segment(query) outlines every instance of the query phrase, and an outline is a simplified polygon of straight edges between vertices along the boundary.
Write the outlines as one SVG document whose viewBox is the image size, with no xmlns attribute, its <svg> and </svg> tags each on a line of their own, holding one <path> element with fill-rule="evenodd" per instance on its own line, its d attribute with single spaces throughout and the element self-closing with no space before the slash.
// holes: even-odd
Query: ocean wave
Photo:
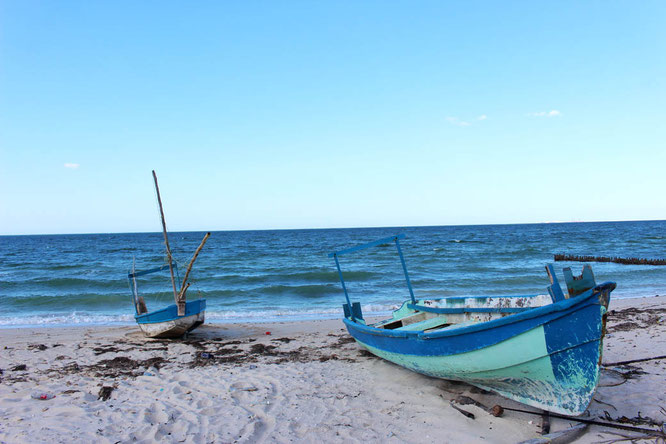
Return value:
<svg viewBox="0 0 666 444">
<path fill-rule="evenodd" d="M 28 278 L 18 281 L 0 281 L 0 286 L 7 288 L 19 287 L 22 288 L 28 286 L 38 287 L 52 289 L 66 289 L 71 290 L 94 287 L 103 288 L 116 288 L 120 285 L 125 286 L 127 281 L 123 278 L 89 279 L 82 278 L 60 277 L 56 278 L 50 277 L 40 276 L 38 277 Z"/>
<path fill-rule="evenodd" d="M 287 272 L 277 269 L 273 271 L 269 269 L 255 274 L 216 274 L 213 279 L 221 284 L 228 283 L 245 284 L 252 284 L 269 282 L 271 283 L 280 282 L 284 283 L 291 282 L 315 282 L 330 283 L 339 282 L 339 276 L 336 270 L 322 270 L 298 272 Z M 364 271 L 344 271 L 345 279 L 361 281 L 376 278 L 378 274 L 374 272 Z"/>
<path fill-rule="evenodd" d="M 0 317 L 0 327 L 14 327 L 23 326 L 27 327 L 34 326 L 99 325 L 124 324 L 130 322 L 134 322 L 134 316 L 130 314 L 114 315 L 97 314 L 78 312 L 71 313 L 17 316 L 6 316 Z"/>
<path fill-rule="evenodd" d="M 106 307 L 116 307 L 124 305 L 132 306 L 131 295 L 128 290 L 122 293 L 117 292 L 113 293 L 73 293 L 65 295 L 49 295 L 37 294 L 18 296 L 4 296 L 2 299 L 5 308 L 33 310 L 38 309 L 47 309 L 51 307 L 56 310 L 66 306 L 73 307 L 77 309 L 92 309 Z M 160 299 L 173 300 L 173 294 L 166 291 L 158 293 L 148 293 L 142 294 L 146 300 L 155 300 Z"/>
<path fill-rule="evenodd" d="M 339 286 L 335 285 L 276 285 L 268 286 L 259 287 L 256 291 L 266 294 L 276 295 L 279 294 L 292 294 L 308 298 L 314 298 L 328 296 L 332 294 L 339 294 L 340 290 Z"/>
<path fill-rule="evenodd" d="M 125 325 L 134 323 L 134 315 L 130 313 L 124 314 L 103 314 L 79 311 L 68 313 L 50 314 L 36 314 L 24 316 L 0 316 L 0 328 L 17 327 L 37 327 L 79 325 Z M 279 309 L 261 310 L 206 310 L 206 322 L 216 321 L 229 322 L 268 322 L 314 320 L 319 319 L 333 319 L 342 317 L 342 308 L 301 309 L 278 308 Z M 399 306 L 396 305 L 369 304 L 362 307 L 364 315 L 371 316 L 386 315 Z"/>
<path fill-rule="evenodd" d="M 300 320 L 342 317 L 342 308 L 299 309 L 279 308 L 278 309 L 262 310 L 226 310 L 222 311 L 212 310 L 207 310 L 206 315 L 207 320 L 213 321 L 217 320 L 228 321 L 245 321 L 252 320 L 258 322 L 264 322 L 282 320 Z M 370 304 L 361 306 L 364 314 L 370 316 L 385 315 L 400 307 L 395 304 Z"/>
</svg>

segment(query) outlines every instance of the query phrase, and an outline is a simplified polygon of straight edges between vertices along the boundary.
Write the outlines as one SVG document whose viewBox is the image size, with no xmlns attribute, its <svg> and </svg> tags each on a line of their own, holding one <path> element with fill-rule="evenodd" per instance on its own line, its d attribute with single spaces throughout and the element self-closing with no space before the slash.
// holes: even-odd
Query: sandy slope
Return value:
<svg viewBox="0 0 666 444">
<path fill-rule="evenodd" d="M 540 417 L 509 411 L 499 419 L 475 406 L 464 406 L 476 419 L 467 418 L 448 405 L 450 400 L 463 393 L 487 405 L 531 409 L 463 384 L 424 377 L 369 355 L 351 341 L 339 320 L 296 323 L 206 325 L 183 341 L 145 340 L 135 327 L 61 328 L 0 330 L 0 442 L 313 442 L 516 442 L 538 436 Z M 592 417 L 604 416 L 606 410 L 612 418 L 641 416 L 664 422 L 666 359 L 607 369 L 590 409 Z M 666 354 L 666 297 L 614 301 L 603 362 L 614 362 Z M 592 442 L 615 438 L 594 426 L 579 441 Z M 43 401 L 30 398 L 33 393 L 56 394 L 53 399 Z M 107 401 L 98 398 L 102 387 L 113 388 Z M 569 421 L 553 420 L 552 430 L 568 427 Z"/>
</svg>

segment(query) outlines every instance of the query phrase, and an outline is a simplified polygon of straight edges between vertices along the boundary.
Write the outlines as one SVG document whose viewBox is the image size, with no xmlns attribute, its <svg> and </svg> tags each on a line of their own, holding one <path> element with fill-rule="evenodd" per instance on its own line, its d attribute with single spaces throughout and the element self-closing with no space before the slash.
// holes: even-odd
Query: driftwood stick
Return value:
<svg viewBox="0 0 666 444">
<path fill-rule="evenodd" d="M 135 298 L 136 310 L 137 314 L 141 315 L 148 312 L 147 307 L 143 296 L 139 295 L 138 290 L 136 276 L 133 275 L 136 271 L 135 266 L 135 258 L 133 258 L 132 269 L 132 290 Z"/>
<path fill-rule="evenodd" d="M 660 430 L 641 427 L 630 426 L 622 424 L 594 420 L 581 418 L 579 417 L 563 415 L 552 413 L 548 413 L 551 417 L 573 421 L 585 424 L 597 425 L 599 426 L 620 429 L 630 431 L 638 432 L 664 438 L 666 437 L 666 433 Z M 535 415 L 540 415 L 543 413 L 519 409 L 504 407 L 505 410 Z"/>
<path fill-rule="evenodd" d="M 666 355 L 662 355 L 660 356 L 653 357 L 647 358 L 643 358 L 631 360 L 622 361 L 607 363 L 603 363 L 602 365 L 607 367 L 610 366 L 617 366 L 634 363 L 639 362 L 643 362 L 653 360 L 657 360 L 666 359 Z"/>
<path fill-rule="evenodd" d="M 490 409 L 489 408 L 481 403 L 470 397 L 464 395 L 460 395 L 454 399 L 454 402 L 461 405 L 474 405 L 484 410 L 488 411 Z"/>
<path fill-rule="evenodd" d="M 465 416 L 472 419 L 475 419 L 475 415 L 470 412 L 469 412 L 458 407 L 452 402 L 450 402 L 450 406 Z"/>
<path fill-rule="evenodd" d="M 536 438 L 521 442 L 518 444 L 566 444 L 571 442 L 578 438 L 583 433 L 587 427 L 587 424 L 579 424 L 568 429 L 563 430 L 547 434 L 539 438 Z"/>
<path fill-rule="evenodd" d="M 540 434 L 542 435 L 546 435 L 550 433 L 550 419 L 549 412 L 545 410 L 542 414 L 541 419 L 541 427 Z"/>
<path fill-rule="evenodd" d="M 200 244 L 196 250 L 187 268 L 181 285 L 181 289 L 178 295 L 177 301 L 180 303 L 184 303 L 186 296 L 186 292 L 190 285 L 187 281 L 193 265 L 199 254 L 205 244 L 211 233 L 207 232 L 204 237 Z"/>
<path fill-rule="evenodd" d="M 168 240 L 166 225 L 165 220 L 158 183 L 155 171 L 153 169 L 152 173 L 154 180 L 156 190 L 160 213 L 163 230 L 168 261 L 173 289 L 174 297 L 175 301 L 178 302 L 178 291 L 177 291 L 173 266 L 172 256 Z"/>
</svg>

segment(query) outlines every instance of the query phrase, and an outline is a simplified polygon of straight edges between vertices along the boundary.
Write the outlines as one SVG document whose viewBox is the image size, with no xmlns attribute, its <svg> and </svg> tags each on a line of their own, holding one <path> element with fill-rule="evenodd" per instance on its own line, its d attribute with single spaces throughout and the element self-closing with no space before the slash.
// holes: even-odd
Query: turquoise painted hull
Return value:
<svg viewBox="0 0 666 444">
<path fill-rule="evenodd" d="M 344 318 L 348 330 L 358 343 L 375 355 L 414 371 L 434 377 L 466 382 L 525 404 L 561 414 L 581 415 L 587 408 L 597 387 L 605 327 L 605 315 L 610 293 L 616 287 L 612 282 L 595 287 L 579 296 L 492 320 L 430 331 L 418 330 L 388 330 L 366 325 L 362 321 Z"/>
</svg>

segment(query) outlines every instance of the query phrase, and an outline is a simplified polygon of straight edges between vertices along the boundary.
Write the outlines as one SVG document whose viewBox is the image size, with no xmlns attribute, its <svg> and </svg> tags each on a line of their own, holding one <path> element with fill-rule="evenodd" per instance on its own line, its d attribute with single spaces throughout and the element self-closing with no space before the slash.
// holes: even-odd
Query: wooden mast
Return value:
<svg viewBox="0 0 666 444">
<path fill-rule="evenodd" d="M 175 302 L 177 303 L 178 309 L 178 316 L 185 316 L 185 300 L 181 301 L 179 297 L 174 274 L 171 250 L 169 244 L 164 214 L 156 174 L 154 170 L 152 170 L 157 196 L 163 230 L 168 262 L 171 278 Z"/>
<path fill-rule="evenodd" d="M 187 281 L 191 270 L 193 265 L 199 254 L 201 250 L 205 244 L 211 233 L 209 232 L 205 234 L 205 235 L 202 241 L 199 246 L 196 250 L 188 266 L 184 277 L 182 282 L 181 287 L 179 294 L 179 298 L 183 301 L 187 300 L 186 299 L 186 292 L 190 285 Z"/>
</svg>

